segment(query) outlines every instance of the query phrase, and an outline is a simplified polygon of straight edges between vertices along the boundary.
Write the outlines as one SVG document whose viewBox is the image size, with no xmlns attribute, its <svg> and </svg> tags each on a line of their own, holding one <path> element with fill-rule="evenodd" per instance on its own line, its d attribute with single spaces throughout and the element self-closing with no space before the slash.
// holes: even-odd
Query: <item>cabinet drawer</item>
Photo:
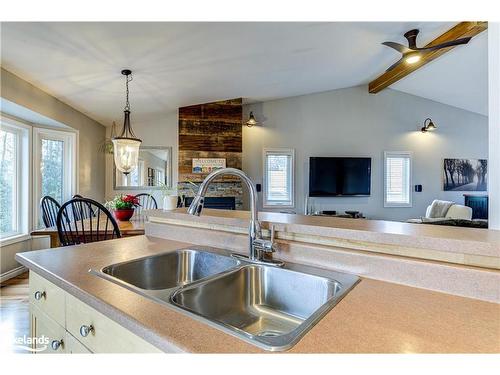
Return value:
<svg viewBox="0 0 500 375">
<path fill-rule="evenodd" d="M 66 295 L 66 330 L 93 352 L 98 353 L 146 353 L 161 352 L 155 347 L 97 311 L 69 294 Z M 80 331 L 87 329 L 88 333 L 82 332 Z"/>
<path fill-rule="evenodd" d="M 92 352 L 70 334 L 66 331 L 64 341 L 66 353 L 71 354 L 87 354 L 92 353 Z"/>
<path fill-rule="evenodd" d="M 30 313 L 31 317 L 30 321 L 31 327 L 30 326 L 31 337 L 33 337 L 35 341 L 32 347 L 38 350 L 34 353 L 41 354 L 46 354 L 65 353 L 65 336 L 66 332 L 64 328 L 39 309 L 34 304 L 30 304 Z"/>
<path fill-rule="evenodd" d="M 65 292 L 60 288 L 50 282 L 32 271 L 30 271 L 29 280 L 30 302 L 62 326 L 65 327 Z"/>
</svg>

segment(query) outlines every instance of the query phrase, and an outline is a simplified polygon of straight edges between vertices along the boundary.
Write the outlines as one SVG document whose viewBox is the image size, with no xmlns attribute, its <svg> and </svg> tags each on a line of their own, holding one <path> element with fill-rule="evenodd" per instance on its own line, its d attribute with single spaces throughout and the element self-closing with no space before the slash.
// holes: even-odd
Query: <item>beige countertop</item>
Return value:
<svg viewBox="0 0 500 375">
<path fill-rule="evenodd" d="M 415 224 L 391 221 L 341 218 L 335 217 L 311 216 L 270 212 L 259 212 L 259 220 L 266 229 L 269 223 L 277 224 L 276 229 L 280 231 L 299 234 L 347 239 L 404 246 L 478 255 L 499 258 L 500 254 L 500 230 L 494 230 L 436 225 Z M 170 211 L 159 210 L 148 210 L 147 214 L 151 222 L 160 222 L 164 220 L 191 222 L 192 225 L 207 224 L 247 228 L 250 215 L 248 211 L 204 209 L 199 217 L 188 215 L 185 207 Z"/>
<path fill-rule="evenodd" d="M 419 353 L 500 352 L 500 304 L 471 299 L 370 279 L 363 280 L 332 310 L 288 352 L 371 353 Z M 120 286 L 88 273 L 89 268 L 97 269 L 118 262 L 164 251 L 169 251 L 190 246 L 186 243 L 145 236 L 139 236 L 57 249 L 41 250 L 18 254 L 15 258 L 21 263 L 164 351 L 182 351 L 200 353 L 251 353 L 264 351 L 256 347 L 163 305 L 154 302 Z"/>
</svg>

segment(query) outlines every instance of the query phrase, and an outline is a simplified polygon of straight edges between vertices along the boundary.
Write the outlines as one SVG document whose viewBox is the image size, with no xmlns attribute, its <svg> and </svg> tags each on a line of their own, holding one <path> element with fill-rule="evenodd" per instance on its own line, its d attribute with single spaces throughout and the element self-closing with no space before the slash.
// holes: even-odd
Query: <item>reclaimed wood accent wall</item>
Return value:
<svg viewBox="0 0 500 375">
<path fill-rule="evenodd" d="M 179 108 L 179 153 L 178 157 L 179 165 L 179 182 L 201 182 L 207 174 L 192 174 L 192 158 L 225 158 L 227 167 L 242 169 L 242 98 L 234 99 L 185 107 Z M 220 181 L 234 181 L 233 177 L 224 177 Z"/>
</svg>

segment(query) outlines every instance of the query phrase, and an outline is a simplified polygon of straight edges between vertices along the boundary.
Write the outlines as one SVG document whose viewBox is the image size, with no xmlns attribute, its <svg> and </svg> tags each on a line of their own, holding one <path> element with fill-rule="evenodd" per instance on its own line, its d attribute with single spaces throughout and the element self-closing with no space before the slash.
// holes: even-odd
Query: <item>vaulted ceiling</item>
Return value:
<svg viewBox="0 0 500 375">
<path fill-rule="evenodd" d="M 419 43 L 425 44 L 454 25 L 449 22 L 413 22 L 253 23 L 135 23 L 2 23 L 1 46 L 1 62 L 3 67 L 107 126 L 121 119 L 124 102 L 124 80 L 119 71 L 126 66 L 134 71 L 134 80 L 130 83 L 132 109 L 135 122 L 158 117 L 181 106 L 243 96 L 250 101 L 261 101 L 366 84 L 400 57 L 394 51 L 380 44 L 386 40 L 404 42 L 403 33 L 412 28 L 420 28 Z M 475 37 L 467 46 L 458 47 L 392 86 L 392 88 L 483 114 L 487 114 L 487 33 Z"/>
<path fill-rule="evenodd" d="M 404 79 L 392 85 L 391 88 L 461 108 L 488 116 L 488 45 L 487 30 L 475 37 L 463 48 L 455 48 L 445 54 L 435 61 L 421 68 Z"/>
</svg>

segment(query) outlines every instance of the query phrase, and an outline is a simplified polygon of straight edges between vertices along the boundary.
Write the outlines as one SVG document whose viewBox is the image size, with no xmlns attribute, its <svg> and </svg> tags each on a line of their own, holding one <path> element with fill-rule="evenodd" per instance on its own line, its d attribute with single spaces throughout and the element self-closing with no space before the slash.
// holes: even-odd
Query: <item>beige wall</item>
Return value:
<svg viewBox="0 0 500 375">
<path fill-rule="evenodd" d="M 105 163 L 104 154 L 98 151 L 99 144 L 105 137 L 105 127 L 87 116 L 8 71 L 1 69 L 1 86 L 0 97 L 32 111 L 66 125 L 79 131 L 79 193 L 100 201 L 104 201 L 105 191 Z"/>
<path fill-rule="evenodd" d="M 303 214 L 308 187 L 309 156 L 356 156 L 372 158 L 372 189 L 370 197 L 339 197 L 311 199 L 309 203 L 316 210 L 355 210 L 363 212 L 369 219 L 402 220 L 424 216 L 426 208 L 434 199 L 452 200 L 460 204 L 464 203 L 463 191 L 443 191 L 442 171 L 444 158 L 460 158 L 483 159 L 488 158 L 488 117 L 391 89 L 387 89 L 375 95 L 369 94 L 366 85 L 349 88 L 252 104 L 244 106 L 244 119 L 251 110 L 263 124 L 251 128 L 243 127 L 243 170 L 257 183 L 262 183 L 262 151 L 264 147 L 275 148 L 295 148 L 295 180 L 296 204 L 295 211 Z M 383 189 L 383 151 L 412 151 L 413 158 L 412 184 L 423 184 L 423 191 L 419 193 L 412 191 L 413 207 L 397 208 L 384 208 Z M 426 117 L 431 117 L 438 127 L 435 132 L 423 134 L 419 130 Z"/>
<path fill-rule="evenodd" d="M 1 88 L 0 97 L 25 109 L 29 112 L 38 114 L 42 118 L 46 118 L 73 128 L 79 132 L 79 182 L 78 193 L 100 201 L 104 201 L 105 189 L 105 161 L 104 154 L 98 151 L 99 144 L 105 137 L 105 127 L 78 111 L 6 70 L 1 69 Z M 14 259 L 16 253 L 49 247 L 49 241 L 45 237 L 29 239 L 2 247 L 0 261 L 0 276 L 2 280 L 13 276 L 21 270 L 20 265 Z M 16 117 L 23 119 L 17 113 Z M 30 121 L 34 119 L 24 119 Z"/>
<path fill-rule="evenodd" d="M 499 70 L 500 60 L 500 23 L 496 22 L 489 22 L 489 50 L 488 54 L 489 58 L 489 167 L 488 175 L 489 191 L 489 229 L 500 229 L 500 74 Z"/>
<path fill-rule="evenodd" d="M 0 281 L 4 281 L 21 273 L 24 272 L 24 267 L 17 263 L 15 259 L 16 253 L 48 248 L 50 245 L 50 237 L 46 236 L 38 236 L 27 240 L 18 242 L 5 246 L 1 246 L 0 261 Z"/>
<path fill-rule="evenodd" d="M 178 110 L 167 113 L 155 115 L 140 123 L 132 121 L 132 125 L 135 135 L 142 140 L 142 146 L 172 147 L 172 185 L 176 186 L 178 179 Z M 148 189 L 144 190 L 138 190 L 134 189 L 128 190 L 115 190 L 113 186 L 113 178 L 114 166 L 113 155 L 106 155 L 106 199 L 110 201 L 115 195 L 122 194 L 128 194 L 149 193 L 153 195 L 157 201 L 158 205 L 162 206 L 162 195 L 160 191 Z M 117 124 L 117 132 L 121 132 L 122 124 Z M 107 127 L 108 137 L 110 134 L 110 127 Z"/>
</svg>

